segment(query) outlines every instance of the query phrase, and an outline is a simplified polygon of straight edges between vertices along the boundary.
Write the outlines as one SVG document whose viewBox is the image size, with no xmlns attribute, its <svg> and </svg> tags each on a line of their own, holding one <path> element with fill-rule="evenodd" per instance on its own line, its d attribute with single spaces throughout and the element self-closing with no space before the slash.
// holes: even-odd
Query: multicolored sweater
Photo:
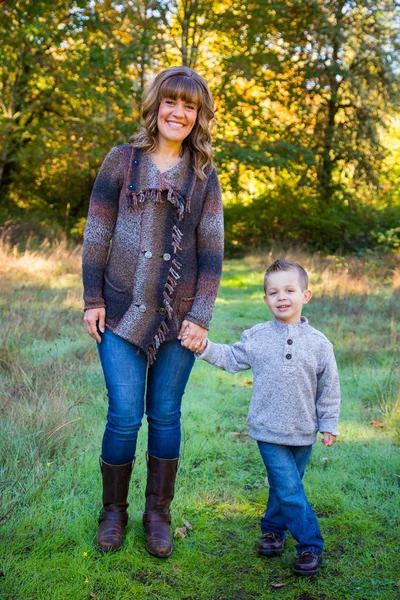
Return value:
<svg viewBox="0 0 400 600">
<path fill-rule="evenodd" d="M 158 170 L 149 153 L 126 144 L 113 148 L 104 160 L 93 187 L 84 237 L 83 256 L 84 309 L 106 307 L 106 327 L 147 353 L 149 364 L 153 362 L 160 344 L 176 338 L 184 318 L 208 330 L 220 281 L 223 255 L 223 218 L 221 192 L 215 168 L 210 166 L 205 182 L 199 179 L 192 168 L 190 151 L 186 150 L 180 162 L 163 174 Z"/>
</svg>

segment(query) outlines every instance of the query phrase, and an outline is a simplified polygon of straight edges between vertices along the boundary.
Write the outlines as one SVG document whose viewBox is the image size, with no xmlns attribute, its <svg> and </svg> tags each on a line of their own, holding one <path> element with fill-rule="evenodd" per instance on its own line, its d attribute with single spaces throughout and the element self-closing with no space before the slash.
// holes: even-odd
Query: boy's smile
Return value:
<svg viewBox="0 0 400 600">
<path fill-rule="evenodd" d="M 312 296 L 311 290 L 302 290 L 299 275 L 294 269 L 289 271 L 279 271 L 268 274 L 267 283 L 266 294 L 263 299 L 276 319 L 286 323 L 299 323 L 301 319 L 302 308 L 304 304 L 308 303 Z"/>
</svg>

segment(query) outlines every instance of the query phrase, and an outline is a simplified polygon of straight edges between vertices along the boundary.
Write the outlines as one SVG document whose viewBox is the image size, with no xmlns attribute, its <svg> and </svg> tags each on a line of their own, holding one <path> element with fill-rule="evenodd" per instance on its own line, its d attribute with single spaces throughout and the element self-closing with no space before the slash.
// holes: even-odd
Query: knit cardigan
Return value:
<svg viewBox="0 0 400 600">
<path fill-rule="evenodd" d="M 210 166 L 203 182 L 197 177 L 192 166 L 190 153 L 187 149 L 177 168 L 178 174 L 172 180 L 158 170 L 147 152 L 127 144 L 113 148 L 106 157 L 97 176 L 91 196 L 88 217 L 84 235 L 83 258 L 84 310 L 106 307 L 106 327 L 147 353 L 149 364 L 153 362 L 160 344 L 177 338 L 182 322 L 186 319 L 208 330 L 220 281 L 223 256 L 223 218 L 221 192 L 215 168 Z"/>
</svg>

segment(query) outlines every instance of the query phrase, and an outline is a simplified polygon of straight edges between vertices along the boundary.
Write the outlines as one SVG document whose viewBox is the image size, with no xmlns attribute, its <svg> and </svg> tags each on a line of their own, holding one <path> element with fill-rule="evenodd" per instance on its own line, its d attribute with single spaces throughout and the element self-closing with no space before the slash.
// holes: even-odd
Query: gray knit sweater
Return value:
<svg viewBox="0 0 400 600">
<path fill-rule="evenodd" d="M 247 420 L 251 436 L 257 440 L 276 444 L 300 446 L 314 443 L 318 431 L 338 435 L 338 422 L 340 403 L 340 388 L 337 368 L 332 345 L 323 334 L 310 326 L 306 318 L 302 317 L 299 324 L 288 324 L 275 320 L 259 324 L 243 333 L 240 341 L 231 346 L 208 341 L 205 351 L 196 357 L 203 359 L 221 369 L 231 372 L 236 372 L 252 368 L 254 378 L 252 396 Z"/>
</svg>

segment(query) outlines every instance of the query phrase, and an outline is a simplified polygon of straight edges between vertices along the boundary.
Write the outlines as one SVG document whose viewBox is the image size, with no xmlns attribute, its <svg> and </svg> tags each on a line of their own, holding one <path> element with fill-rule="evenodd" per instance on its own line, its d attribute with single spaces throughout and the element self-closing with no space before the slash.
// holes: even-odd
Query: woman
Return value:
<svg viewBox="0 0 400 600">
<path fill-rule="evenodd" d="M 149 553 L 162 559 L 172 553 L 169 509 L 173 496 L 181 439 L 180 416 L 182 396 L 194 362 L 193 352 L 205 349 L 207 333 L 220 280 L 223 254 L 223 223 L 221 193 L 216 171 L 212 164 L 212 151 L 209 125 L 214 115 L 212 97 L 204 80 L 188 67 L 172 67 L 161 72 L 145 90 L 142 107 L 143 127 L 130 143 L 113 148 L 103 162 L 92 191 L 83 249 L 83 272 L 86 330 L 97 342 L 109 399 L 107 419 L 102 445 L 101 467 L 103 483 L 103 503 L 96 542 L 101 550 L 119 550 L 127 518 L 129 480 L 134 463 L 137 437 L 145 408 L 148 422 L 148 467 L 145 510 L 143 518 Z M 185 341 L 179 342 L 185 331 Z"/>
</svg>

